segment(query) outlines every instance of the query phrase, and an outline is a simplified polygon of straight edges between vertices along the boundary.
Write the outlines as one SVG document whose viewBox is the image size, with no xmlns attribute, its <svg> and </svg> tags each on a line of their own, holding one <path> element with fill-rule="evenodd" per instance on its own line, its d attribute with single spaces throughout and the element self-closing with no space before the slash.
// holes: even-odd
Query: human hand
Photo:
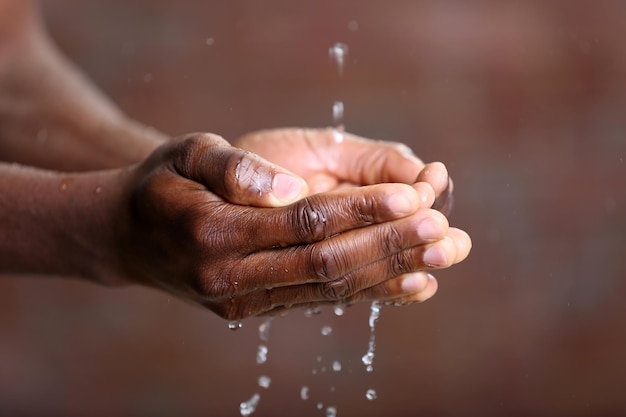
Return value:
<svg viewBox="0 0 626 417">
<path fill-rule="evenodd" d="M 116 189 L 117 199 L 110 251 L 115 259 L 99 273 L 122 276 L 131 281 L 160 288 L 207 307 L 222 317 L 233 320 L 296 306 L 380 299 L 387 301 L 421 301 L 436 291 L 436 284 L 424 271 L 428 269 L 447 267 L 464 259 L 470 248 L 469 238 L 464 232 L 451 228 L 442 214 L 430 208 L 436 196 L 432 187 L 423 181 L 414 185 L 393 183 L 343 189 L 301 198 L 309 193 L 302 180 L 252 154 L 233 147 L 215 135 L 197 134 L 161 147 L 143 163 L 131 169 L 120 171 L 103 190 Z M 277 198 L 273 185 L 287 182 L 286 193 Z"/>
<path fill-rule="evenodd" d="M 325 192 L 341 188 L 382 183 L 395 183 L 413 184 L 417 182 L 425 182 L 431 185 L 435 192 L 436 197 L 433 207 L 448 216 L 452 208 L 452 183 L 443 164 L 436 162 L 425 165 L 405 144 L 371 140 L 330 128 L 319 129 L 282 128 L 255 132 L 247 134 L 235 141 L 234 145 L 257 154 L 274 163 L 288 169 L 302 177 L 307 183 L 311 194 Z"/>
</svg>

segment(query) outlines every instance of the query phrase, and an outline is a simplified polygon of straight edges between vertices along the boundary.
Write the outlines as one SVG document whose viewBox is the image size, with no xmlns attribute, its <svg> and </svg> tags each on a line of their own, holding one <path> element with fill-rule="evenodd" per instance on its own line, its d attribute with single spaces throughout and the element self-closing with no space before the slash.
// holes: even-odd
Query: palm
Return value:
<svg viewBox="0 0 626 417">
<path fill-rule="evenodd" d="M 263 131 L 246 135 L 235 142 L 235 146 L 256 153 L 273 163 L 281 166 L 300 176 L 307 182 L 311 193 L 329 191 L 340 187 L 375 184 L 386 182 L 399 182 L 411 184 L 415 182 L 420 171 L 424 166 L 420 160 L 408 153 L 408 147 L 395 143 L 369 140 L 331 129 L 291 129 L 287 128 Z"/>
</svg>

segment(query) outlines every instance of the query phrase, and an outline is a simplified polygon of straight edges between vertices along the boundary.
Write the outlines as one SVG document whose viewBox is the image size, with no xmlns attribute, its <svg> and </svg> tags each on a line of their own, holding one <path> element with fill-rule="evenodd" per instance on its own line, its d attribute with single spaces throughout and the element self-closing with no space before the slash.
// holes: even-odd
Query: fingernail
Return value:
<svg viewBox="0 0 626 417">
<path fill-rule="evenodd" d="M 388 202 L 389 208 L 394 212 L 401 215 L 405 215 L 410 214 L 416 211 L 417 207 L 417 203 L 415 197 L 407 193 L 401 192 L 393 194 L 389 197 Z"/>
<path fill-rule="evenodd" d="M 431 218 L 426 218 L 419 224 L 417 229 L 419 237 L 423 239 L 428 240 L 438 239 L 442 237 L 441 228 L 439 224 L 435 220 Z"/>
<path fill-rule="evenodd" d="M 423 260 L 426 265 L 432 267 L 440 267 L 446 264 L 446 256 L 444 252 L 437 245 L 433 245 L 426 250 L 423 255 Z"/>
<path fill-rule="evenodd" d="M 297 177 L 279 172 L 274 175 L 272 183 L 272 194 L 277 198 L 285 202 L 290 202 L 302 196 L 305 192 L 303 180 Z"/>
<path fill-rule="evenodd" d="M 411 274 L 407 276 L 402 280 L 401 287 L 404 293 L 410 294 L 422 291 L 426 287 L 427 283 L 427 278 L 428 280 L 427 274 L 421 273 L 414 273 L 416 274 Z"/>
</svg>

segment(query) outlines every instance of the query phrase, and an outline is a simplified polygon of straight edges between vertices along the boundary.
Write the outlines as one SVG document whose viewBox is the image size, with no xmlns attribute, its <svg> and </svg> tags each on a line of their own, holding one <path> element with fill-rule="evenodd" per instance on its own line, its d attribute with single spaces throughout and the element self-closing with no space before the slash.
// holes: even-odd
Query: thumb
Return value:
<svg viewBox="0 0 626 417">
<path fill-rule="evenodd" d="M 308 195 L 309 191 L 307 184 L 302 178 L 286 169 L 271 163 L 258 155 L 232 146 L 219 136 L 210 134 L 196 134 L 179 143 L 183 150 L 175 163 L 175 167 L 178 172 L 192 180 L 201 183 L 210 190 L 231 203 L 261 207 L 278 207 L 288 205 Z"/>
</svg>

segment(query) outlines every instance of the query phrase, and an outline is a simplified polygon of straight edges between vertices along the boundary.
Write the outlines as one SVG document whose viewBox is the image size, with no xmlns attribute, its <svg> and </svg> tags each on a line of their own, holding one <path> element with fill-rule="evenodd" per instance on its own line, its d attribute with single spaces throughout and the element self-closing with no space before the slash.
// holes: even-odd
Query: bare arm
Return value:
<svg viewBox="0 0 626 417">
<path fill-rule="evenodd" d="M 42 26 L 35 5 L 29 0 L 0 0 L 0 87 L 0 160 L 64 171 L 80 171 L 118 167 L 138 162 L 166 140 L 165 136 L 126 117 L 91 83 L 69 62 L 64 58 L 50 41 Z"/>
</svg>

